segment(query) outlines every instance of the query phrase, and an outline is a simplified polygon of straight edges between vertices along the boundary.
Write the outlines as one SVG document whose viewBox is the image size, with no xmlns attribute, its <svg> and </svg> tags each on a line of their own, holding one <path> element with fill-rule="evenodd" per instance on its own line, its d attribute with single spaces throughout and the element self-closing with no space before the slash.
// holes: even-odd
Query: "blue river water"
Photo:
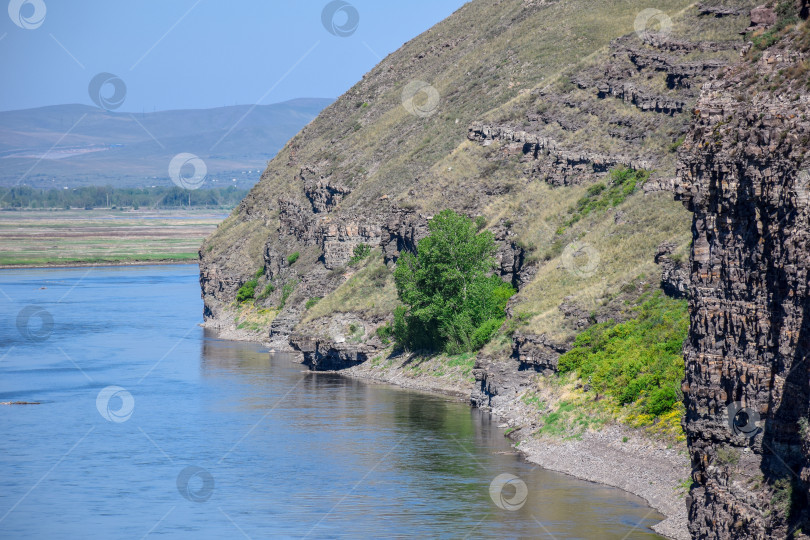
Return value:
<svg viewBox="0 0 810 540">
<path fill-rule="evenodd" d="M 0 406 L 0 538 L 176 538 L 500 537 L 639 539 L 660 538 L 648 528 L 662 518 L 638 498 L 624 492 L 551 472 L 520 460 L 491 416 L 443 397 L 361 382 L 330 373 L 309 373 L 289 355 L 271 354 L 260 345 L 219 340 L 200 327 L 202 308 L 195 265 L 92 268 L 0 270 L 0 402 L 34 402 Z"/>
</svg>

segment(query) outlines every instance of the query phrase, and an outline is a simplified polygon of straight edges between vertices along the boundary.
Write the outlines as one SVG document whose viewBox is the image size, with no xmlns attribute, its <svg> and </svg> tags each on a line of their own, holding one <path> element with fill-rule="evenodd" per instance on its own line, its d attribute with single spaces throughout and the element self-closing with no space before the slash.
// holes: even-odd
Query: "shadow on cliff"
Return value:
<svg viewBox="0 0 810 540">
<path fill-rule="evenodd" d="M 810 434 L 807 422 L 810 405 L 810 297 L 797 291 L 785 269 L 786 265 L 769 269 L 775 280 L 769 284 L 773 294 L 770 309 L 771 317 L 778 318 L 779 324 L 772 325 L 771 342 L 785 347 L 792 325 L 785 320 L 791 315 L 785 311 L 785 306 L 792 306 L 792 310 L 801 321 L 794 352 L 790 357 L 776 351 L 773 374 L 787 372 L 781 397 L 774 394 L 773 379 L 770 392 L 770 407 L 777 399 L 778 407 L 767 415 L 762 436 L 762 453 L 761 471 L 766 482 L 774 492 L 770 504 L 781 512 L 773 516 L 785 515 L 785 521 L 781 523 L 775 522 L 771 524 L 772 530 L 784 525 L 788 528 L 786 538 L 792 538 L 803 529 L 810 528 L 810 448 L 807 438 Z M 793 275 L 802 276 L 800 270 Z"/>
</svg>

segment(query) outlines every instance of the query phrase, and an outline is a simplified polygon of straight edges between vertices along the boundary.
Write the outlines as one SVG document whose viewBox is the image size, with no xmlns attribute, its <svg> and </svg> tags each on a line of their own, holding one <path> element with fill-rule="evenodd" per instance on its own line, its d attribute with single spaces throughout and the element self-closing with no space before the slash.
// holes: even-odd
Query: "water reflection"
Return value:
<svg viewBox="0 0 810 540">
<path fill-rule="evenodd" d="M 209 336 L 203 344 L 203 371 L 208 378 L 222 378 L 245 385 L 239 405 L 246 411 L 273 411 L 309 441 L 310 446 L 296 453 L 294 460 L 313 460 L 298 467 L 305 470 L 314 462 L 332 475 L 331 465 L 349 471 L 350 480 L 325 485 L 314 494 L 307 489 L 291 493 L 292 499 L 312 508 L 306 523 L 318 524 L 312 534 L 340 534 L 356 528 L 358 514 L 373 519 L 375 534 L 418 534 L 433 536 L 546 536 L 560 538 L 660 538 L 647 528 L 661 519 L 633 495 L 544 470 L 520 461 L 490 415 L 442 397 L 358 381 L 335 374 L 308 372 L 289 355 L 265 353 L 260 347 L 219 341 Z M 491 498 L 489 487 L 494 478 L 504 472 L 515 476 L 525 483 L 528 491 L 524 504 L 514 511 L 498 508 Z M 503 497 L 514 498 L 514 486 L 506 485 Z M 322 438 L 328 446 L 326 455 L 319 449 Z M 315 520 L 319 509 L 327 511 Z"/>
</svg>

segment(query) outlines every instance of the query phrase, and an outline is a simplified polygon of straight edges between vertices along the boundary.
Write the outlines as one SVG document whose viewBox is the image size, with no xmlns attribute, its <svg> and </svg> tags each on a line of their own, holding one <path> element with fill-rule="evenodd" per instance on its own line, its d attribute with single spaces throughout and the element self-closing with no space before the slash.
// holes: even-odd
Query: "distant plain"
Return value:
<svg viewBox="0 0 810 540">
<path fill-rule="evenodd" d="M 204 238 L 212 232 L 225 216 L 224 211 L 175 209 L 128 211 L 100 209 L 96 210 L 37 210 L 0 212 L 0 267 L 19 266 L 63 266 L 149 262 L 169 262 L 196 261 L 198 249 Z"/>
</svg>

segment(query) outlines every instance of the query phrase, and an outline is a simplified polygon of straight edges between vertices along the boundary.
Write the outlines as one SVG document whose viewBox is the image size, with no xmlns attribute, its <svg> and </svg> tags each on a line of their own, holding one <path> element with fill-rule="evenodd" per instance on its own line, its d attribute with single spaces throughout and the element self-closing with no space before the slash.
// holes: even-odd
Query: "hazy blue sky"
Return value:
<svg viewBox="0 0 810 540">
<path fill-rule="evenodd" d="M 9 3 L 9 14 L 0 14 L 0 53 L 3 81 L 0 90 L 0 111 L 66 103 L 93 104 L 87 91 L 91 79 L 100 72 L 113 73 L 126 83 L 126 96 L 119 110 L 133 112 L 185 108 L 204 108 L 235 104 L 272 103 L 298 97 L 338 97 L 383 57 L 465 4 L 465 0 L 355 0 L 333 5 L 333 32 L 351 34 L 342 38 L 328 31 L 321 19 L 327 0 L 1 0 Z M 44 20 L 40 18 L 42 4 L 46 7 Z M 360 17 L 354 33 L 354 15 Z"/>
</svg>

